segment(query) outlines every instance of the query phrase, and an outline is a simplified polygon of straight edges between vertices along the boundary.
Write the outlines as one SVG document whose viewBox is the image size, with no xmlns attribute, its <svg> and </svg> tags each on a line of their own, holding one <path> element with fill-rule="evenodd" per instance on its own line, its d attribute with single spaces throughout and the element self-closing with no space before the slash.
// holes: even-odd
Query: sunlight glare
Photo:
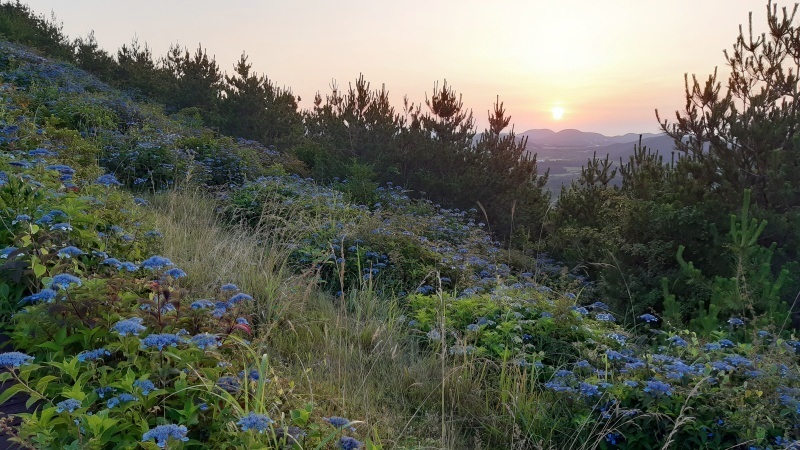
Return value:
<svg viewBox="0 0 800 450">
<path fill-rule="evenodd" d="M 552 118 L 555 120 L 561 120 L 563 116 L 565 111 L 563 107 L 560 107 L 556 106 L 551 109 Z"/>
</svg>

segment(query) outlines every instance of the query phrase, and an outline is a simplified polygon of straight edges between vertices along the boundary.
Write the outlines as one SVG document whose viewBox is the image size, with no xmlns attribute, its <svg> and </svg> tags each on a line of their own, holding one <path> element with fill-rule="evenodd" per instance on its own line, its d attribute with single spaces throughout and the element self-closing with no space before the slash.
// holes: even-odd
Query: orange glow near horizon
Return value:
<svg viewBox="0 0 800 450">
<path fill-rule="evenodd" d="M 344 88 L 362 73 L 373 89 L 386 85 L 393 107 L 402 109 L 404 95 L 417 104 L 423 103 L 434 83 L 446 79 L 474 113 L 479 131 L 489 124 L 485 113 L 500 96 L 518 132 L 540 128 L 573 128 L 610 135 L 631 132 L 655 132 L 659 128 L 653 112 L 657 107 L 665 118 L 684 106 L 684 73 L 697 74 L 701 80 L 726 63 L 722 51 L 730 48 L 752 10 L 755 34 L 766 30 L 765 0 L 673 0 L 668 7 L 658 2 L 623 0 L 556 2 L 532 2 L 528 0 L 500 0 L 489 7 L 481 0 L 461 0 L 385 2 L 302 0 L 291 2 L 240 1 L 227 3 L 221 15 L 219 3 L 206 0 L 111 2 L 104 0 L 24 0 L 35 12 L 49 16 L 51 10 L 70 38 L 83 37 L 93 29 L 99 45 L 112 53 L 135 37 L 148 44 L 155 58 L 165 54 L 173 43 L 195 50 L 199 42 L 228 75 L 244 50 L 257 73 L 267 75 L 276 85 L 288 87 L 303 99 L 299 108 L 311 108 L 315 92 L 328 93 L 332 79 Z"/>
</svg>

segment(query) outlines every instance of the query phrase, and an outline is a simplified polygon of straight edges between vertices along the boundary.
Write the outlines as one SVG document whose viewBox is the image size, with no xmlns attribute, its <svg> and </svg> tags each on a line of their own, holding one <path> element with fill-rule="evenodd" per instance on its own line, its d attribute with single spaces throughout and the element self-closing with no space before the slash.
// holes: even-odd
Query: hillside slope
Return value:
<svg viewBox="0 0 800 450">
<path fill-rule="evenodd" d="M 616 315 L 592 293 L 590 282 L 573 276 L 545 257 L 502 249 L 468 211 L 448 210 L 428 202 L 412 200 L 400 187 L 386 186 L 374 190 L 371 204 L 356 204 L 347 197 L 348 180 L 326 188 L 292 173 L 297 163 L 292 158 L 249 141 L 215 135 L 185 115 L 165 116 L 157 105 L 139 104 L 67 65 L 41 58 L 29 49 L 3 43 L 0 47 L 3 102 L 0 135 L 0 293 L 4 325 L 18 351 L 0 354 L 4 377 L 41 405 L 10 432 L 16 441 L 33 448 L 531 448 L 687 448 L 785 448 L 798 435 L 800 379 L 795 352 L 800 343 L 737 318 L 729 319 L 730 327 L 705 341 L 649 313 L 633 319 Z"/>
</svg>

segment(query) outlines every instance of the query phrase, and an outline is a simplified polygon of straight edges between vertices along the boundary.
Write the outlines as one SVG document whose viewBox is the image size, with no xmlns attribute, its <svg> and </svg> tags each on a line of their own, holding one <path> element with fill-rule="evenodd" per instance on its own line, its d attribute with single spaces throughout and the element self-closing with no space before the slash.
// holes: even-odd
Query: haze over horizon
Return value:
<svg viewBox="0 0 800 450">
<path fill-rule="evenodd" d="M 333 79 L 344 89 L 362 73 L 375 89 L 385 83 L 396 109 L 401 109 L 404 94 L 414 103 L 421 103 L 432 91 L 434 82 L 446 79 L 463 98 L 464 105 L 473 110 L 479 132 L 487 126 L 486 113 L 499 95 L 518 133 L 533 129 L 575 129 L 607 135 L 660 132 L 653 111 L 657 108 L 668 119 L 683 106 L 684 73 L 695 74 L 703 80 L 717 67 L 726 74 L 723 50 L 734 44 L 740 23 L 747 29 L 748 12 L 753 11 L 754 32 L 763 32 L 766 2 L 748 0 L 672 1 L 668 8 L 650 3 L 627 0 L 610 0 L 600 3 L 584 0 L 569 3 L 505 1 L 489 5 L 475 0 L 431 2 L 417 0 L 395 3 L 344 0 L 334 3 L 317 0 L 278 3 L 247 0 L 222 5 L 207 0 L 158 2 L 152 0 L 132 1 L 71 0 L 27 0 L 34 12 L 50 16 L 51 10 L 70 38 L 85 36 L 93 29 L 100 46 L 112 52 L 135 37 L 148 44 L 157 58 L 176 42 L 194 52 L 199 42 L 228 74 L 244 50 L 257 73 L 264 73 L 276 84 L 289 87 L 302 98 L 300 108 L 310 108 L 315 92 L 326 94 Z"/>
</svg>

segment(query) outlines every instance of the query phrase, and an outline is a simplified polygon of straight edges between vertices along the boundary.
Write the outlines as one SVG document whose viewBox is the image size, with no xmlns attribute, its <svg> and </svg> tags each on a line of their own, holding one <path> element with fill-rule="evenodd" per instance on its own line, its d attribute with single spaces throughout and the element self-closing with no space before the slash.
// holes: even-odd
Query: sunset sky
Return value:
<svg viewBox="0 0 800 450">
<path fill-rule="evenodd" d="M 194 51 L 200 42 L 228 73 L 244 50 L 257 70 L 302 97 L 301 108 L 310 107 L 315 91 L 326 92 L 334 78 L 343 87 L 363 73 L 375 88 L 385 83 L 398 109 L 406 93 L 412 102 L 422 102 L 436 80 L 446 79 L 474 112 L 481 130 L 486 126 L 486 112 L 499 94 L 518 132 L 533 128 L 574 128 L 610 134 L 658 131 L 654 108 L 671 117 L 683 104 L 683 76 L 686 71 L 705 77 L 717 66 L 724 69 L 723 49 L 730 48 L 738 34 L 739 24 L 747 25 L 748 11 L 753 11 L 755 32 L 765 31 L 766 1 L 757 0 L 671 0 L 473 1 L 291 0 L 238 0 L 226 2 L 199 0 L 30 0 L 26 2 L 36 13 L 55 14 L 70 37 L 85 36 L 91 29 L 102 47 L 114 51 L 134 36 L 149 44 L 156 56 L 164 55 L 171 44 L 178 43 Z"/>
</svg>

